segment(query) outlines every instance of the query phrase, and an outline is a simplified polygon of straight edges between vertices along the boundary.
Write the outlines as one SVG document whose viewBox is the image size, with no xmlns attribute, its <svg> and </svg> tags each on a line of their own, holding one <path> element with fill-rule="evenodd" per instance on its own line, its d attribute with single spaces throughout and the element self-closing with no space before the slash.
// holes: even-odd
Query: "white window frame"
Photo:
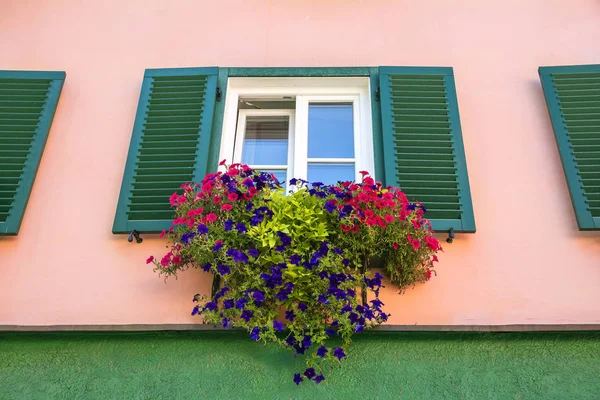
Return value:
<svg viewBox="0 0 600 400">
<path fill-rule="evenodd" d="M 277 98 L 284 96 L 295 97 L 296 103 L 294 126 L 290 131 L 290 139 L 288 143 L 288 182 L 291 177 L 307 179 L 308 121 L 308 104 L 313 103 L 343 102 L 353 104 L 355 178 L 358 182 L 361 178 L 359 171 L 364 170 L 374 173 L 374 160 L 370 84 L 368 77 L 341 77 L 239 78 L 228 78 L 219 159 L 233 160 L 238 163 L 241 159 L 241 149 L 243 142 L 236 133 L 240 130 L 238 119 L 238 111 L 247 116 L 254 111 L 264 111 L 271 113 L 279 110 L 238 110 L 240 97 L 259 98 L 265 100 Z M 310 159 L 311 162 L 351 162 L 353 159 Z"/>
<path fill-rule="evenodd" d="M 235 136 L 234 153 L 232 159 L 234 163 L 242 163 L 242 153 L 246 130 L 246 121 L 248 116 L 288 116 L 289 120 L 288 131 L 288 147 L 287 164 L 277 165 L 272 164 L 266 165 L 251 164 L 248 166 L 258 170 L 268 169 L 273 170 L 286 170 L 286 184 L 293 176 L 294 157 L 295 129 L 295 110 L 289 109 L 240 109 L 238 115 L 237 127 Z"/>
</svg>

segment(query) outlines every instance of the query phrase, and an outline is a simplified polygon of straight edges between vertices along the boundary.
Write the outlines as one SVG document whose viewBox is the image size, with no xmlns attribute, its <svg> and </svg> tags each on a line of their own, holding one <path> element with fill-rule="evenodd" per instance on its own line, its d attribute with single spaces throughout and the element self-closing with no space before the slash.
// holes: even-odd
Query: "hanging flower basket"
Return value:
<svg viewBox="0 0 600 400">
<path fill-rule="evenodd" d="M 307 368 L 302 374 L 296 373 L 293 379 L 296 384 L 308 379 L 318 383 L 325 379 L 325 366 L 338 364 L 344 358 L 352 336 L 388 320 L 379 296 L 383 275 L 368 270 L 370 260 L 377 256 L 381 261 L 384 275 L 401 290 L 416 282 L 429 280 L 439 246 L 424 215 L 425 209 L 419 204 L 411 204 L 399 189 L 384 188 L 364 171 L 362 183 L 341 182 L 333 186 L 293 179 L 289 182 L 291 190 L 286 194 L 273 175 L 260 172 L 243 165 L 226 166 L 227 172 L 207 175 L 200 184 L 183 184 L 183 194 L 173 194 L 170 200 L 177 216 L 166 235 L 172 243 L 171 249 L 160 261 L 149 258 L 161 275 L 168 277 L 188 268 L 200 268 L 214 275 L 212 296 L 195 295 L 192 315 L 201 315 L 205 323 L 246 329 L 253 340 L 275 343 L 297 354 L 307 355 Z M 343 342 L 339 347 L 328 345 L 329 338 L 340 336 Z"/>
</svg>

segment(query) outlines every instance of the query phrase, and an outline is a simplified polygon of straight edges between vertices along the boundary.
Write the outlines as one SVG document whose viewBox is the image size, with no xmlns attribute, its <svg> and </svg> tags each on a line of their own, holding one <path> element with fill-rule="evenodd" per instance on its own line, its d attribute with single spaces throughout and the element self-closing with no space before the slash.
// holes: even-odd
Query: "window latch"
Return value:
<svg viewBox="0 0 600 400">
<path fill-rule="evenodd" d="M 219 87 L 217 87 L 216 92 L 216 101 L 219 102 L 221 101 L 222 97 L 222 93 Z"/>
<path fill-rule="evenodd" d="M 375 99 L 376 101 L 380 101 L 380 87 L 377 87 L 375 91 Z"/>
</svg>

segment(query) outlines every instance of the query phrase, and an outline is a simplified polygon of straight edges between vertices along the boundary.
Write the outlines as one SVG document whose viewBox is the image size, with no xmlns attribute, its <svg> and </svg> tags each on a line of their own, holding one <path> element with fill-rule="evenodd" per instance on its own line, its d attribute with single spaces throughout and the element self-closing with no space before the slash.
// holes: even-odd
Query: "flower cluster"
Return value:
<svg viewBox="0 0 600 400">
<path fill-rule="evenodd" d="M 181 193 L 174 193 L 169 200 L 177 215 L 170 230 L 164 233 L 173 243 L 168 253 L 158 261 L 151 257 L 146 261 L 154 264 L 160 273 L 169 276 L 191 267 L 210 272 L 220 281 L 210 297 L 196 294 L 192 315 L 201 315 L 206 323 L 220 324 L 226 328 L 237 327 L 247 329 L 252 340 L 276 343 L 298 355 L 307 355 L 307 369 L 292 378 L 297 385 L 305 380 L 317 383 L 324 381 L 323 366 L 344 360 L 352 336 L 387 320 L 388 316 L 379 297 L 383 276 L 365 269 L 368 258 L 373 255 L 390 256 L 393 261 L 410 260 L 400 265 L 423 274 L 422 279 L 428 279 L 427 272 L 419 269 L 433 261 L 424 259 L 440 248 L 423 218 L 424 207 L 409 203 L 401 192 L 385 189 L 366 175 L 361 184 L 346 182 L 330 186 L 293 179 L 289 184 L 294 187 L 287 196 L 273 175 L 255 171 L 246 166 L 237 164 L 225 166 L 226 171 L 207 175 L 200 184 L 183 184 Z M 386 267 L 383 272 L 395 282 L 406 277 Z M 331 337 L 340 337 L 343 342 L 337 346 L 327 345 Z M 412 253 L 403 257 L 408 247 Z"/>
<path fill-rule="evenodd" d="M 335 231 L 336 245 L 341 248 L 348 249 L 356 264 L 368 267 L 375 257 L 390 280 L 402 290 L 409 285 L 430 279 L 434 267 L 433 263 L 438 260 L 435 254 L 442 249 L 438 241 L 433 235 L 430 223 L 424 216 L 426 209 L 420 202 L 411 203 L 403 192 L 396 188 L 382 186 L 380 182 L 376 182 L 366 171 L 361 171 L 363 178 L 362 183 L 342 182 L 336 185 L 324 185 L 319 182 L 310 183 L 295 178 L 291 183 L 297 189 L 306 189 L 311 196 L 321 199 L 325 202 L 323 208 L 329 214 L 328 223 L 330 230 Z"/>
</svg>

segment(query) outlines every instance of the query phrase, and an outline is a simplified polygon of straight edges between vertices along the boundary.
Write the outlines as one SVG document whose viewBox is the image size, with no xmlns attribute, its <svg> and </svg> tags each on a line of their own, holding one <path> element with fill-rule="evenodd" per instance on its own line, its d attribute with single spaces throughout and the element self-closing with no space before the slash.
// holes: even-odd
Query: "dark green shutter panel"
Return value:
<svg viewBox="0 0 600 400">
<path fill-rule="evenodd" d="M 206 173 L 214 106 L 216 94 L 217 67 L 206 68 L 160 69 L 146 71 L 144 78 L 113 229 L 113 233 L 127 233 L 135 229 L 141 232 L 158 232 L 171 226 L 173 215 L 168 199 L 172 193 L 180 190 L 180 185 L 185 182 L 199 182 Z"/>
<path fill-rule="evenodd" d="M 48 135 L 65 77 L 65 72 L 11 71 L 0 71 L 0 235 L 16 235 L 19 230 Z"/>
<path fill-rule="evenodd" d="M 600 230 L 600 65 L 585 65 L 581 66 L 539 67 L 539 72 L 559 151 L 572 200 L 578 225 L 580 230 Z"/>
<path fill-rule="evenodd" d="M 427 209 L 426 217 L 431 220 L 433 229 L 446 232 L 452 228 L 458 232 L 475 232 L 475 225 L 460 123 L 454 79 L 452 68 L 424 67 L 380 67 L 380 92 L 386 185 L 400 187 L 411 201 L 420 201 Z"/>
</svg>

